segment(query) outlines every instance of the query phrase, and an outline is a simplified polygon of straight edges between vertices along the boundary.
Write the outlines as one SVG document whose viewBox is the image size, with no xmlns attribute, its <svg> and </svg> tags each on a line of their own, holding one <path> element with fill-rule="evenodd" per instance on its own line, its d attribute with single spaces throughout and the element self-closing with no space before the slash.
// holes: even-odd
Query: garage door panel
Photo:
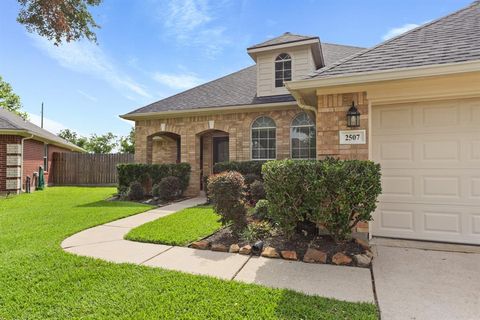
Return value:
<svg viewBox="0 0 480 320">
<path fill-rule="evenodd" d="M 381 164 L 383 193 L 379 198 L 378 208 L 375 213 L 372 231 L 373 235 L 480 244 L 480 99 L 461 100 L 372 107 L 372 150 L 373 160 Z"/>
</svg>

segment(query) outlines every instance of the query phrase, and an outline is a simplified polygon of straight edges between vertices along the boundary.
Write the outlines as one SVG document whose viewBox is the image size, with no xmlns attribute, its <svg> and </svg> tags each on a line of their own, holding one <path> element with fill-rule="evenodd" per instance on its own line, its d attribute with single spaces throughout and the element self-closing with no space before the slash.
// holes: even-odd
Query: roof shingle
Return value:
<svg viewBox="0 0 480 320">
<path fill-rule="evenodd" d="M 320 39 L 316 36 L 308 36 L 293 34 L 289 32 L 285 32 L 285 33 L 279 36 L 274 38 L 252 46 L 247 49 L 248 50 L 258 48 L 266 47 L 276 45 L 289 43 L 307 40 L 314 39 Z"/>
<path fill-rule="evenodd" d="M 357 73 L 381 71 L 400 68 L 406 68 L 430 65 L 462 62 L 476 60 L 480 60 L 480 1 L 476 1 L 469 6 L 447 16 L 426 24 L 357 54 L 320 69 L 315 72 L 307 78 L 319 78 Z"/>
</svg>

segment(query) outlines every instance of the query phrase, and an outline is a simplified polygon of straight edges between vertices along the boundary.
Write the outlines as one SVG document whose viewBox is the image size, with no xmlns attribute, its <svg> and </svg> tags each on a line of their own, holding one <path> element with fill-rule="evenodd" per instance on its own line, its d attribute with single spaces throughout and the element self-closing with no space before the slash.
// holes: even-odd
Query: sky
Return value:
<svg viewBox="0 0 480 320">
<path fill-rule="evenodd" d="M 64 128 L 69 128 L 83 135 L 113 133 L 117 135 L 127 135 L 133 122 L 122 120 L 119 116 L 174 94 L 241 69 L 254 63 L 245 51 L 247 47 L 287 32 L 305 35 L 319 36 L 323 42 L 370 47 L 419 25 L 431 21 L 468 5 L 474 0 L 298 0 L 107 0 L 90 11 L 102 29 L 96 30 L 98 45 L 84 40 L 55 47 L 49 40 L 27 32 L 23 26 L 16 22 L 19 6 L 16 0 L 1 0 L 0 5 L 0 74 L 21 98 L 24 108 L 29 114 L 32 122 L 39 123 L 41 103 L 45 104 L 45 128 L 55 133 Z"/>
</svg>

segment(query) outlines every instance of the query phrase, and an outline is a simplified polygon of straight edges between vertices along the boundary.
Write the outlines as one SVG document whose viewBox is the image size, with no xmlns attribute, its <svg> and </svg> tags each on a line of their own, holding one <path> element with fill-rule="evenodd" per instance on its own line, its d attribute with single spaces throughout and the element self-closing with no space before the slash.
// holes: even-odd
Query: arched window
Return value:
<svg viewBox="0 0 480 320">
<path fill-rule="evenodd" d="M 261 116 L 254 121 L 252 125 L 251 131 L 252 143 L 252 160 L 268 160 L 276 158 L 276 125 L 273 119 L 269 117 L 265 116 Z"/>
<path fill-rule="evenodd" d="M 292 61 L 290 55 L 286 53 L 282 53 L 276 57 L 275 64 L 275 87 L 283 87 L 285 81 L 290 81 L 292 78 Z"/>
<path fill-rule="evenodd" d="M 297 115 L 293 120 L 291 126 L 291 155 L 293 159 L 316 159 L 316 135 L 315 124 L 309 116 L 304 112 Z"/>
</svg>

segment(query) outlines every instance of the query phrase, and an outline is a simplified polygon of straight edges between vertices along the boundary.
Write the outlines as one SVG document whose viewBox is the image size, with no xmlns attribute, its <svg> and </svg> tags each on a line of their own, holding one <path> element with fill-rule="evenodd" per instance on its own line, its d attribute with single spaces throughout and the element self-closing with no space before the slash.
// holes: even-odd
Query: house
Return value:
<svg viewBox="0 0 480 320">
<path fill-rule="evenodd" d="M 44 168 L 45 172 L 45 182 L 49 183 L 49 172 L 52 164 L 53 152 L 84 152 L 84 150 L 46 130 L 41 128 L 11 112 L 0 107 L 0 194 L 11 193 L 18 193 L 25 189 L 27 177 L 33 178 L 34 172 L 38 172 L 40 166 Z M 34 185 L 32 179 L 31 189 L 34 190 Z"/>
<path fill-rule="evenodd" d="M 246 49 L 256 65 L 151 104 L 122 116 L 136 123 L 136 161 L 150 163 L 187 161 L 193 166 L 189 194 L 197 194 L 201 187 L 201 177 L 210 173 L 215 162 L 228 160 L 319 159 L 330 156 L 346 159 L 370 159 L 381 164 L 383 193 L 372 223 L 359 226 L 362 232 L 368 230 L 375 236 L 480 244 L 480 2 L 476 1 L 465 8 L 368 49 L 322 43 L 318 37 L 308 37 L 288 33 Z"/>
</svg>

